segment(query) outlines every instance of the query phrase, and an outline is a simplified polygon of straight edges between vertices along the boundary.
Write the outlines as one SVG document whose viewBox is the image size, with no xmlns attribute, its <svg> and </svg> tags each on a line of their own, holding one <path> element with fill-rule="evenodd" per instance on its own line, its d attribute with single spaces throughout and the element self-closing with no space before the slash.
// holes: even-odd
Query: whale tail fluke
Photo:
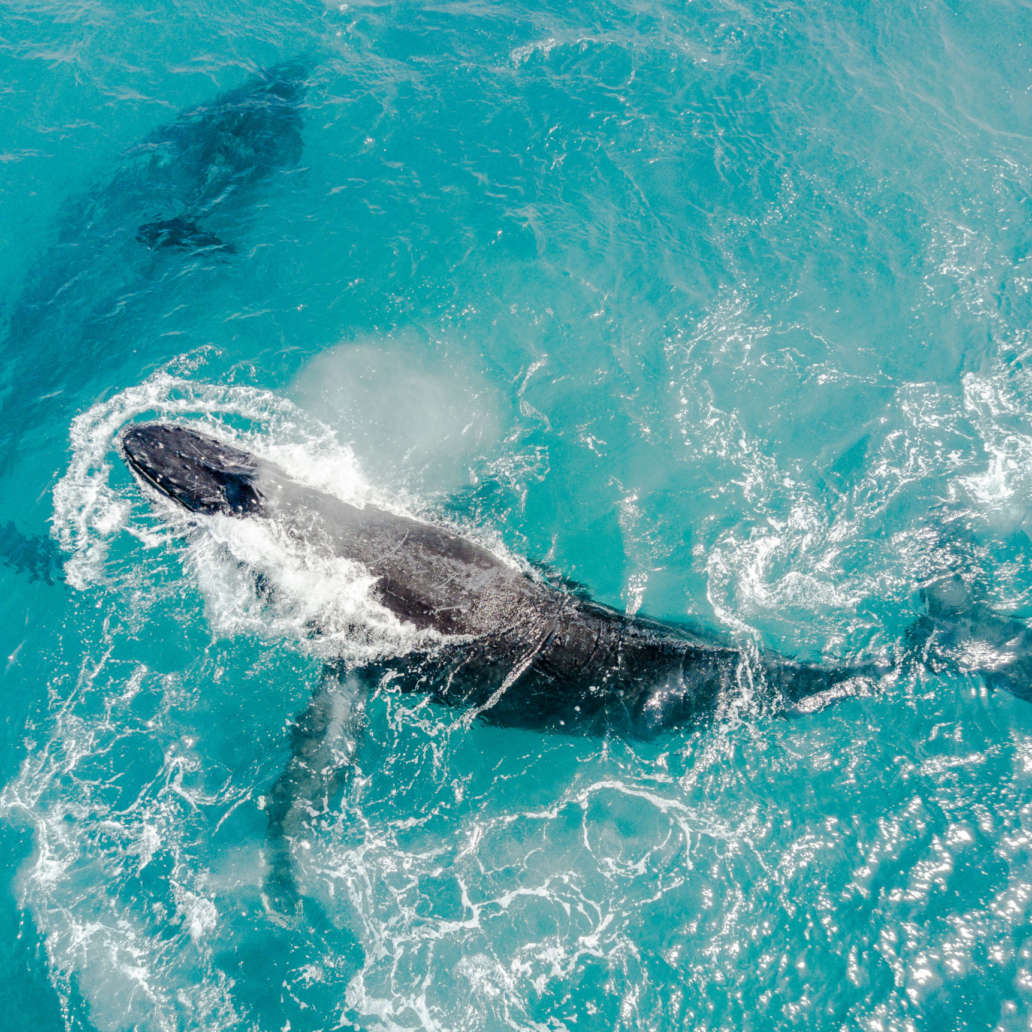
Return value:
<svg viewBox="0 0 1032 1032">
<path fill-rule="evenodd" d="M 923 611 L 908 633 L 905 645 L 907 657 L 934 671 L 951 669 L 981 676 L 989 688 L 1004 690 L 1026 701 L 1032 701 L 1032 627 L 1019 617 L 1006 615 L 992 608 L 978 588 L 959 574 L 950 574 L 921 589 Z"/>
</svg>

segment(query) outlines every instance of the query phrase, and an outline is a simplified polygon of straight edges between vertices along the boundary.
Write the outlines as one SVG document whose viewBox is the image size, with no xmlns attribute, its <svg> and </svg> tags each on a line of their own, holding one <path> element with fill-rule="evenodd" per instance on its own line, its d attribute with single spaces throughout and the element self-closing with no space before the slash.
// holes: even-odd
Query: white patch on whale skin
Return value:
<svg viewBox="0 0 1032 1032">
<path fill-rule="evenodd" d="M 375 580 L 361 563 L 320 551 L 276 523 L 261 519 L 241 519 L 216 515 L 191 532 L 185 561 L 204 597 L 208 621 L 216 634 L 228 637 L 247 632 L 263 639 L 286 642 L 325 659 L 341 659 L 358 666 L 441 643 L 442 635 L 432 631 L 420 631 L 402 621 L 373 596 Z M 264 579 L 259 589 L 256 572 Z"/>
</svg>

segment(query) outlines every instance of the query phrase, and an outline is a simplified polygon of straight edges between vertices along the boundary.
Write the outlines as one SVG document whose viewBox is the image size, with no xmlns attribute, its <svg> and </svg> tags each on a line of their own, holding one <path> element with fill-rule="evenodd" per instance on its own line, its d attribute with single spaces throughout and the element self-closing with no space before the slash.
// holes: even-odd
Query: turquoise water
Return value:
<svg viewBox="0 0 1032 1032">
<path fill-rule="evenodd" d="M 327 488 L 457 523 L 495 548 L 546 565 L 611 605 L 702 626 L 812 661 L 892 661 L 921 608 L 919 587 L 956 570 L 1001 613 L 1032 617 L 1032 54 L 1028 3 L 545 3 L 133 5 L 80 0 L 0 9 L 0 312 L 5 362 L 0 429 L 3 718 L 0 722 L 0 993 L 11 1027 L 49 1029 L 1026 1029 L 1032 993 L 1032 706 L 951 665 L 909 664 L 863 696 L 791 720 L 772 713 L 745 682 L 709 721 L 648 743 L 569 738 L 487 726 L 382 687 L 373 694 L 342 799 L 293 841 L 294 868 L 312 919 L 285 925 L 263 907 L 265 796 L 288 759 L 288 721 L 304 707 L 327 653 L 370 645 L 355 581 L 275 555 L 293 601 L 269 612 L 248 588 L 247 560 L 270 543 L 220 530 L 185 533 L 143 499 L 113 447 L 132 419 L 186 417 L 233 435 Z M 289 61 L 304 69 L 300 157 L 221 154 L 149 165 L 149 148 L 191 108 L 202 126 L 216 98 Z M 147 249 L 137 227 L 181 211 L 235 250 Z M 242 189 L 218 192 L 235 159 L 256 170 Z"/>
</svg>

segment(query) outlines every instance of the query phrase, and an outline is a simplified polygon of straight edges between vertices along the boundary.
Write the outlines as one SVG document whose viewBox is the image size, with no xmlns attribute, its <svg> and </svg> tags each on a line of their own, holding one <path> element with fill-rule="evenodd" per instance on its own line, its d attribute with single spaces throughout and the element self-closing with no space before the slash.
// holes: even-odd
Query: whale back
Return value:
<svg viewBox="0 0 1032 1032">
<path fill-rule="evenodd" d="M 490 635 L 506 625 L 516 638 L 532 637 L 539 625 L 557 605 L 557 593 L 527 576 L 520 568 L 451 529 L 367 505 L 360 508 L 323 492 L 293 483 L 276 470 L 263 468 L 258 484 L 267 517 L 280 520 L 292 533 L 318 545 L 334 555 L 361 563 L 376 580 L 375 592 L 379 601 L 401 619 L 421 629 L 432 629 L 444 635 Z"/>
<path fill-rule="evenodd" d="M 721 693 L 734 683 L 740 659 L 738 650 L 677 628 L 632 616 L 553 587 L 451 529 L 369 506 L 360 507 L 286 479 L 281 471 L 263 467 L 257 481 L 264 513 L 310 544 L 363 565 L 376 580 L 373 590 L 378 600 L 402 620 L 455 638 L 426 654 L 408 655 L 390 667 L 393 679 L 405 692 L 420 692 L 495 724 L 578 733 L 613 733 L 647 737 L 712 709 Z"/>
<path fill-rule="evenodd" d="M 404 624 L 438 633 L 390 662 L 404 690 L 420 691 L 496 723 L 555 730 L 649 736 L 709 712 L 735 687 L 758 678 L 791 704 L 873 673 L 855 668 L 826 669 L 758 651 L 753 662 L 742 650 L 705 635 L 623 613 L 537 579 L 516 563 L 448 527 L 369 505 L 359 506 L 295 480 L 281 467 L 182 425 L 142 424 L 129 428 L 122 436 L 123 456 L 140 479 L 195 515 L 269 520 L 306 549 L 357 564 L 369 575 L 371 595 Z"/>
</svg>

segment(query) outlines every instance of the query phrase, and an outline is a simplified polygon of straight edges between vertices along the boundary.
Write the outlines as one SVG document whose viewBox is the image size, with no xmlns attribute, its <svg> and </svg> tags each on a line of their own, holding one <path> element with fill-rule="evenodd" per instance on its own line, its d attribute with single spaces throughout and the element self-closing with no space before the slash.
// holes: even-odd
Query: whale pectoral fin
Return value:
<svg viewBox="0 0 1032 1032">
<path fill-rule="evenodd" d="M 300 910 L 300 897 L 294 876 L 291 854 L 291 840 L 299 834 L 306 822 L 329 811 L 342 791 L 354 760 L 364 719 L 367 684 L 359 672 L 349 673 L 338 664 L 326 664 L 308 705 L 291 726 L 291 755 L 286 767 L 273 785 L 267 798 L 269 872 L 265 884 L 265 900 L 269 910 L 287 916 Z"/>
<path fill-rule="evenodd" d="M 179 216 L 174 218 L 154 221 L 143 224 L 138 228 L 136 239 L 153 250 L 167 248 L 191 252 L 218 252 L 230 254 L 236 253 L 236 247 L 223 241 L 215 234 L 203 228 L 193 219 L 186 216 Z"/>
</svg>

